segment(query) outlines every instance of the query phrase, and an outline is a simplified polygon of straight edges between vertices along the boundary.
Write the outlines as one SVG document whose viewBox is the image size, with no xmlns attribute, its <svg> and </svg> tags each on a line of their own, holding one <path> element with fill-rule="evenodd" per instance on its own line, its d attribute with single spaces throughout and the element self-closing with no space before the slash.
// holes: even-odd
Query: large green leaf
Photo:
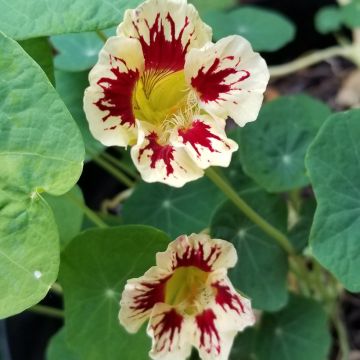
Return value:
<svg viewBox="0 0 360 360">
<path fill-rule="evenodd" d="M 46 360 L 79 360 L 79 356 L 72 351 L 69 346 L 66 340 L 65 328 L 61 328 L 51 339 L 48 345 L 46 353 Z"/>
<path fill-rule="evenodd" d="M 155 264 L 155 253 L 165 250 L 169 241 L 168 237 L 160 231 L 146 226 L 125 226 L 113 228 L 89 230 L 75 238 L 64 251 L 60 273 L 60 282 L 64 289 L 66 325 L 66 338 L 69 345 L 79 356 L 80 360 L 118 360 L 125 359 L 142 360 L 148 358 L 147 354 L 150 349 L 150 340 L 143 329 L 135 335 L 128 334 L 119 324 L 118 319 L 119 303 L 122 291 L 127 279 L 141 276 L 148 269 Z"/>
<path fill-rule="evenodd" d="M 46 194 L 44 197 L 52 209 L 56 223 L 58 228 L 60 240 L 60 246 L 62 250 L 65 246 L 81 231 L 84 216 L 81 208 L 75 204 L 78 202 L 83 203 L 83 196 L 81 190 L 77 185 L 66 194 L 60 196 L 54 196 Z"/>
<path fill-rule="evenodd" d="M 360 169 L 360 109 L 334 115 L 329 118 L 320 131 L 309 150 L 306 163 L 312 181 L 318 204 L 310 237 L 310 241 L 313 253 L 319 261 L 342 281 L 347 288 L 353 291 L 360 291 L 360 278 L 359 274 L 360 264 L 360 216 L 360 183 L 359 179 Z"/>
<path fill-rule="evenodd" d="M 153 184 L 141 183 L 136 187 L 133 195 L 125 202 L 123 210 L 124 221 L 129 224 L 145 224 L 154 226 L 163 230 L 173 237 L 176 237 L 182 234 L 188 234 L 201 231 L 209 226 L 211 217 L 217 207 L 225 197 L 208 179 L 205 178 L 188 184 L 182 188 L 178 189 L 161 184 Z"/>
<path fill-rule="evenodd" d="M 50 209 L 39 193 L 45 191 L 55 195 L 61 195 L 73 187 L 81 173 L 84 151 L 79 132 L 69 113 L 41 69 L 18 44 L 0 33 L 0 46 L 2 53 L 0 60 L 0 152 L 1 163 L 0 184 L 0 271 L 3 275 L 0 279 L 0 287 L 2 294 L 0 301 L 0 317 L 5 317 L 19 312 L 36 303 L 44 297 L 57 275 L 59 263 L 59 249 L 57 229 Z"/>
<path fill-rule="evenodd" d="M 109 28 L 119 24 L 122 20 L 124 9 L 136 7 L 140 0 L 80 0 L 38 0 L 34 1 L 24 0 L 0 0 L 0 30 L 17 40 L 21 40 L 36 37 L 58 34 L 83 32 Z"/>
<path fill-rule="evenodd" d="M 304 160 L 307 149 L 330 112 L 329 108 L 322 103 L 305 95 L 297 95 L 280 98 L 263 106 L 256 121 L 239 130 L 239 145 L 245 172 L 264 188 L 270 192 L 280 192 L 302 187 L 309 183 L 309 179 L 306 173 Z"/>
<path fill-rule="evenodd" d="M 250 297 L 255 308 L 272 311 L 277 310 L 286 304 L 288 296 L 286 281 L 288 269 L 287 255 L 277 244 L 276 242 L 255 225 L 230 202 L 227 202 L 219 208 L 212 219 L 211 230 L 212 237 L 225 239 L 233 243 L 237 251 L 239 259 L 234 269 L 229 270 L 230 278 L 236 287 Z M 273 195 L 267 194 L 261 190 L 250 190 L 241 194 L 244 199 L 270 223 L 284 231 L 286 227 L 286 207 L 284 201 Z"/>
<path fill-rule="evenodd" d="M 261 320 L 259 331 L 257 336 L 255 349 L 257 354 L 256 359 L 261 360 L 323 360 L 327 358 L 331 341 L 327 319 L 326 315 L 321 305 L 309 299 L 292 296 L 286 308 L 277 313 L 273 314 L 265 313 Z"/>
<path fill-rule="evenodd" d="M 103 151 L 104 147 L 101 143 L 94 138 L 90 132 L 88 123 L 83 110 L 83 98 L 85 89 L 88 85 L 88 72 L 83 72 L 73 73 L 61 71 L 55 71 L 56 88 L 62 99 L 67 106 L 72 115 L 76 121 L 82 134 L 86 149 L 90 158 L 92 154 L 97 154 Z"/>
<path fill-rule="evenodd" d="M 213 28 L 215 38 L 219 39 L 226 36 L 237 34 L 242 36 L 249 40 L 254 49 L 260 51 L 275 51 L 292 41 L 295 35 L 295 28 L 291 21 L 284 16 L 274 11 L 252 6 L 241 6 L 230 12 L 210 11 L 206 13 L 204 18 Z"/>
<path fill-rule="evenodd" d="M 199 11 L 201 13 L 204 11 L 212 10 L 217 9 L 224 9 L 232 7 L 236 5 L 237 1 L 235 0 L 210 0 L 212 1 L 206 0 L 190 0 L 189 3 L 192 3 Z"/>
<path fill-rule="evenodd" d="M 230 354 L 230 360 L 256 360 L 255 349 L 256 329 L 252 327 L 253 328 L 248 328 L 243 332 L 239 333 L 236 337 Z"/>
<path fill-rule="evenodd" d="M 341 16 L 342 20 L 347 26 L 351 28 L 355 28 L 360 26 L 360 0 L 352 0 L 347 4 L 341 7 Z"/>
</svg>

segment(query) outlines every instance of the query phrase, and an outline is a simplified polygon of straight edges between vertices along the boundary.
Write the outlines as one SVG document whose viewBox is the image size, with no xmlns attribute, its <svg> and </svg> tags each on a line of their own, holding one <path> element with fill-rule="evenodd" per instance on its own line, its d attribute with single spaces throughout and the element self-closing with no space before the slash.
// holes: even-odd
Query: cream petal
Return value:
<svg viewBox="0 0 360 360">
<path fill-rule="evenodd" d="M 179 313 L 175 308 L 165 304 L 157 304 L 153 310 L 150 319 L 147 330 L 148 335 L 152 338 L 152 348 L 149 354 L 152 359 L 161 360 L 184 360 L 191 354 L 191 341 L 190 337 L 191 323 L 188 318 Z"/>
<path fill-rule="evenodd" d="M 225 129 L 226 121 L 216 121 L 208 115 L 198 115 L 193 120 L 190 126 L 186 128 L 179 129 L 173 133 L 171 143 L 179 147 L 184 146 L 189 155 L 200 168 L 205 169 L 211 166 L 220 166 L 225 167 L 229 166 L 233 152 L 238 149 L 237 143 L 226 137 Z"/>
<path fill-rule="evenodd" d="M 207 44 L 201 49 L 192 49 L 188 54 L 186 58 L 185 69 L 185 74 L 188 84 L 191 85 L 198 95 L 199 101 L 202 108 L 210 114 L 216 117 L 221 117 L 225 119 L 229 116 L 240 126 L 244 126 L 248 122 L 256 120 L 259 111 L 263 100 L 263 94 L 269 79 L 269 72 L 266 64 L 263 58 L 257 53 L 253 51 L 249 42 L 240 36 L 236 35 L 227 37 L 222 39 L 215 44 Z"/>
<path fill-rule="evenodd" d="M 150 125 L 143 122 L 139 123 L 138 140 L 136 145 L 131 148 L 131 155 L 134 163 L 141 175 L 144 181 L 149 182 L 161 182 L 176 187 L 181 187 L 186 183 L 197 179 L 203 176 L 203 172 L 193 161 L 188 155 L 184 148 L 179 148 L 169 144 L 160 145 L 159 140 L 160 136 L 155 128 Z"/>
<path fill-rule="evenodd" d="M 141 42 L 145 60 L 146 70 L 151 69 L 167 69 L 173 71 L 183 70 L 184 66 L 186 53 L 192 48 L 197 47 L 201 47 L 207 42 L 211 40 L 212 32 L 210 28 L 202 22 L 196 9 L 184 0 L 149 0 L 142 3 L 137 9 L 129 10 L 125 13 L 124 20 L 118 28 L 116 33 L 137 39 Z"/>
<path fill-rule="evenodd" d="M 158 253 L 156 257 L 157 266 L 167 271 L 171 271 L 180 266 L 194 266 L 204 271 L 209 272 L 219 269 L 225 269 L 233 267 L 236 263 L 237 259 L 237 254 L 233 245 L 229 242 L 219 239 L 211 239 L 209 235 L 205 234 L 191 234 L 190 236 L 182 235 L 168 245 L 167 251 Z"/>
<path fill-rule="evenodd" d="M 142 72 L 144 67 L 144 61 L 140 43 L 134 39 L 129 39 L 123 36 L 117 36 L 109 38 L 100 53 L 98 62 L 91 71 L 89 75 L 90 86 L 86 89 L 84 97 L 84 110 L 93 136 L 107 146 L 126 146 L 134 141 L 137 135 L 137 131 L 132 106 L 132 95 L 135 84 Z"/>
</svg>

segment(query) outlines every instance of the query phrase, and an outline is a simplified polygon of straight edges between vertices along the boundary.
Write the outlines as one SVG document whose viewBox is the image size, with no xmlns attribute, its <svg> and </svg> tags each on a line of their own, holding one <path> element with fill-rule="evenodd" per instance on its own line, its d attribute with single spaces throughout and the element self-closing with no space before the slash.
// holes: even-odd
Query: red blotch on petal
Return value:
<svg viewBox="0 0 360 360">
<path fill-rule="evenodd" d="M 104 77 L 98 80 L 97 84 L 103 89 L 103 97 L 94 103 L 101 111 L 108 111 L 108 114 L 101 119 L 105 122 L 110 117 L 120 117 L 120 125 L 128 124 L 130 126 L 135 126 L 135 120 L 132 108 L 132 95 L 136 82 L 139 78 L 139 74 L 138 70 L 133 71 L 127 68 L 127 72 L 121 72 L 119 67 L 115 67 L 110 70 L 115 77 L 115 78 Z M 114 58 L 118 61 L 121 61 L 126 67 L 126 63 L 122 59 Z M 110 62 L 112 65 L 112 56 L 110 56 Z"/>
<path fill-rule="evenodd" d="M 157 324 L 152 326 L 154 333 L 154 338 L 156 342 L 155 348 L 159 352 L 165 349 L 167 351 L 171 351 L 175 335 L 180 334 L 183 321 L 183 317 L 177 313 L 175 309 L 171 309 L 171 310 L 158 315 L 156 316 L 161 316 L 162 318 Z"/>
<path fill-rule="evenodd" d="M 199 120 L 195 120 L 192 124 L 192 127 L 187 129 L 179 129 L 178 134 L 182 137 L 185 144 L 189 143 L 193 147 L 196 152 L 198 156 L 201 156 L 198 146 L 202 146 L 213 152 L 217 151 L 212 147 L 211 139 L 216 139 L 214 140 L 223 141 L 220 137 L 214 134 L 210 130 L 210 126 L 206 124 Z"/>
<path fill-rule="evenodd" d="M 244 312 L 244 307 L 238 295 L 233 293 L 228 285 L 222 285 L 219 281 L 211 285 L 217 290 L 215 299 L 216 303 L 222 307 L 226 313 L 227 309 L 233 310 L 239 314 Z"/>
<path fill-rule="evenodd" d="M 168 176 L 174 172 L 174 167 L 173 169 L 172 162 L 174 161 L 174 157 L 173 153 L 175 149 L 170 145 L 160 145 L 158 142 L 158 137 L 155 132 L 151 132 L 151 133 L 145 137 L 149 141 L 148 145 L 141 149 L 140 149 L 138 157 L 138 161 L 140 161 L 143 154 L 146 150 L 150 150 L 151 154 L 147 156 L 149 157 L 151 162 L 150 165 L 151 168 L 155 169 L 157 163 L 161 160 L 165 163 L 167 176 Z"/>
<path fill-rule="evenodd" d="M 221 254 L 221 250 L 219 246 L 215 245 L 211 247 L 209 254 L 205 258 L 204 248 L 203 244 L 199 243 L 198 248 L 192 247 L 187 245 L 184 252 L 181 256 L 177 253 L 175 258 L 173 262 L 173 269 L 181 267 L 186 267 L 193 266 L 198 268 L 203 271 L 208 272 L 212 272 L 212 266 Z"/>
<path fill-rule="evenodd" d="M 191 79 L 192 86 L 196 89 L 199 94 L 201 100 L 205 102 L 205 103 L 213 101 L 221 100 L 220 94 L 228 93 L 233 90 L 242 90 L 233 86 L 245 80 L 250 77 L 250 73 L 245 70 L 237 70 L 236 67 L 239 63 L 232 67 L 222 69 L 218 69 L 221 62 L 220 58 L 216 58 L 211 66 L 206 71 L 204 66 L 200 68 L 196 76 Z M 231 83 L 225 83 L 226 78 L 231 75 L 239 75 L 239 78 Z M 233 60 L 233 56 L 229 56 L 223 59 Z"/>
<path fill-rule="evenodd" d="M 200 332 L 200 348 L 204 348 L 207 353 L 211 353 L 214 348 L 219 355 L 221 351 L 220 341 L 220 337 L 217 329 L 215 325 L 216 316 L 211 309 L 206 309 L 200 314 L 195 317 L 196 323 L 198 328 Z M 206 340 L 207 338 L 209 342 L 207 347 Z"/>
<path fill-rule="evenodd" d="M 175 22 L 169 12 L 166 17 L 166 19 L 170 27 L 170 39 L 166 38 L 164 25 L 160 16 L 158 13 L 151 28 L 146 19 L 145 22 L 149 30 L 149 43 L 147 43 L 143 36 L 141 36 L 137 23 L 132 22 L 138 33 L 138 38 L 141 44 L 145 61 L 145 69 L 147 70 L 152 69 L 167 70 L 175 72 L 184 68 L 185 60 L 185 56 L 189 47 L 192 34 L 191 33 L 186 44 L 183 47 L 182 38 L 185 30 L 189 25 L 189 20 L 186 16 L 184 24 L 177 37 L 176 36 L 176 31 Z"/>
</svg>

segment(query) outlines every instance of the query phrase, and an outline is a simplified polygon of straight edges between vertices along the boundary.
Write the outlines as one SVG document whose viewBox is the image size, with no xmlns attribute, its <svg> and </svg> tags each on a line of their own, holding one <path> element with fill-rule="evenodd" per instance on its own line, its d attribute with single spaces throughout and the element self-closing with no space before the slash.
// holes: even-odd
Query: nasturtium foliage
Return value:
<svg viewBox="0 0 360 360">
<path fill-rule="evenodd" d="M 330 5 L 321 8 L 317 13 L 315 17 L 315 24 L 316 28 L 320 33 L 325 34 L 339 30 L 341 28 L 342 22 L 341 12 L 338 6 L 334 5 Z"/>
<path fill-rule="evenodd" d="M 48 345 L 46 352 L 46 360 L 80 360 L 80 358 L 69 346 L 66 340 L 65 328 L 63 326 L 52 338 Z"/>
<path fill-rule="evenodd" d="M 255 308 L 272 311 L 280 309 L 287 303 L 288 295 L 286 281 L 288 269 L 287 255 L 278 244 L 236 208 L 231 202 L 227 201 L 216 210 L 211 225 L 211 234 L 213 238 L 225 239 L 233 243 L 238 253 L 238 261 L 235 267 L 229 270 L 229 276 L 235 287 L 251 298 L 252 304 Z M 279 197 L 275 195 L 270 195 L 259 189 L 255 190 L 244 191 L 241 195 L 251 206 L 273 225 L 283 231 L 286 231 L 286 215 L 287 211 L 285 202 Z"/>
<path fill-rule="evenodd" d="M 330 113 L 330 109 L 324 104 L 306 95 L 295 95 L 293 96 L 285 96 L 264 105 L 256 122 L 248 124 L 246 127 L 238 129 L 238 140 L 240 148 L 241 158 L 245 172 L 261 186 L 270 192 L 282 192 L 302 187 L 309 184 L 309 179 L 306 172 L 304 161 L 305 155 L 309 145 L 316 135 L 319 129 Z"/>
<path fill-rule="evenodd" d="M 57 276 L 59 264 L 59 249 L 57 229 L 49 206 L 43 199 L 40 193 L 47 192 L 53 195 L 60 195 L 70 190 L 79 178 L 82 168 L 84 149 L 80 134 L 71 116 L 44 73 L 29 55 L 14 41 L 0 33 L 0 46 L 2 53 L 0 64 L 1 85 L 0 90 L 0 154 L 1 162 L 0 187 L 0 272 L 5 275 L 0 277 L 0 287 L 2 294 L 0 301 L 0 317 L 6 317 L 24 310 L 42 299 Z"/>
<path fill-rule="evenodd" d="M 358 255 L 360 251 L 360 184 L 359 180 L 360 166 L 360 110 L 352 110 L 347 112 L 335 114 L 328 119 L 322 128 L 308 151 L 306 164 L 313 186 L 318 204 L 310 237 L 310 241 L 313 253 L 320 263 L 333 273 L 351 291 L 360 291 L 360 279 L 359 275 L 360 259 Z"/>
<path fill-rule="evenodd" d="M 225 9 L 230 8 L 236 5 L 237 1 L 235 0 L 210 0 L 212 1 L 206 0 L 190 0 L 189 3 L 192 3 L 199 11 L 201 13 L 204 11 L 212 10 Z"/>
<path fill-rule="evenodd" d="M 313 360 L 326 359 L 329 352 L 331 337 L 329 331 L 328 319 L 321 305 L 312 300 L 293 295 L 291 296 L 288 304 L 285 308 L 275 314 L 265 313 L 261 319 L 256 337 L 255 348 L 257 360 L 304 360 L 302 359 Z"/>
<path fill-rule="evenodd" d="M 113 360 L 118 353 L 120 358 L 139 360 L 148 358 L 147 354 L 150 346 L 150 340 L 143 330 L 134 335 L 128 334 L 118 323 L 119 300 L 127 279 L 138 277 L 155 264 L 155 253 L 165 250 L 170 240 L 163 232 L 150 227 L 140 226 L 123 226 L 104 229 L 95 229 L 86 231 L 74 239 L 66 248 L 63 254 L 60 273 L 60 282 L 64 289 L 64 293 L 66 324 L 66 340 L 72 350 L 79 355 L 79 360 Z"/>
<path fill-rule="evenodd" d="M 87 156 L 89 158 L 102 152 L 105 147 L 91 135 L 88 124 L 83 109 L 83 96 L 85 88 L 88 86 L 88 72 L 79 72 L 73 73 L 56 70 L 55 73 L 56 85 L 56 89 L 75 120 L 81 132 L 85 145 Z"/>
<path fill-rule="evenodd" d="M 200 232 L 209 226 L 211 217 L 214 212 L 216 207 L 224 200 L 224 195 L 206 178 L 192 182 L 179 189 L 160 184 L 153 184 L 141 183 L 136 187 L 132 196 L 124 203 L 123 212 L 124 221 L 129 224 L 145 224 L 154 226 L 164 231 L 174 238 L 182 234 L 189 234 L 195 232 Z"/>
<path fill-rule="evenodd" d="M 360 26 L 360 0 L 352 0 L 347 4 L 343 6 L 341 6 L 341 14 L 342 20 L 345 24 L 346 25 L 351 28 L 355 28 Z"/>
<path fill-rule="evenodd" d="M 36 2 L 25 0 L 0 0 L 0 31 L 2 31 L 14 39 L 19 40 L 65 33 L 73 33 L 91 31 L 99 29 L 106 29 L 119 24 L 125 9 L 135 7 L 142 1 L 138 0 L 90 0 L 54 0 L 50 1 L 46 0 L 37 0 Z"/>
<path fill-rule="evenodd" d="M 54 71 L 52 51 L 52 48 L 49 41 L 45 36 L 41 38 L 37 38 L 20 41 L 19 43 L 26 52 L 39 64 L 42 69 L 46 74 L 53 85 L 55 84 Z"/>
<path fill-rule="evenodd" d="M 60 196 L 54 196 L 47 194 L 43 196 L 52 209 L 59 233 L 60 243 L 60 248 L 62 249 L 80 232 L 84 217 L 82 209 L 76 205 L 76 202 L 83 203 L 83 198 L 81 190 L 77 185 L 66 194 Z"/>
<path fill-rule="evenodd" d="M 262 51 L 276 51 L 294 39 L 295 33 L 295 28 L 291 21 L 284 16 L 274 11 L 258 7 L 250 6 L 241 6 L 231 11 L 226 12 L 216 11 L 210 11 L 204 14 L 204 20 L 213 27 L 214 35 L 216 39 L 235 34 L 241 35 L 247 39 L 255 50 Z"/>
<path fill-rule="evenodd" d="M 255 328 L 247 328 L 243 332 L 238 334 L 234 341 L 233 347 L 230 354 L 229 360 L 256 360 L 255 347 L 256 333 L 257 333 Z M 53 359 L 48 359 L 51 360 Z"/>
</svg>

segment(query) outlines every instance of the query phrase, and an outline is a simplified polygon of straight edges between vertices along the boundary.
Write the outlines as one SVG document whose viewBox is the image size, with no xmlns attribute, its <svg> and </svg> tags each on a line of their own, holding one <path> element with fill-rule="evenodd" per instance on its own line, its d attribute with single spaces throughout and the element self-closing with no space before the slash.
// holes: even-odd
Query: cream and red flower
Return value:
<svg viewBox="0 0 360 360">
<path fill-rule="evenodd" d="M 237 144 L 225 136 L 225 126 L 228 115 L 241 126 L 256 119 L 263 99 L 263 95 L 269 76 L 265 61 L 256 53 L 245 39 L 239 36 L 229 36 L 215 43 L 211 42 L 212 30 L 202 22 L 195 8 L 184 0 L 148 0 L 136 9 L 127 11 L 117 30 L 117 36 L 109 38 L 100 53 L 98 62 L 89 74 L 90 85 L 85 92 L 84 107 L 92 135 L 107 146 L 132 146 L 131 155 L 144 180 L 150 182 L 159 181 L 174 186 L 180 186 L 203 175 L 203 170 L 210 166 L 228 166 L 233 152 L 237 149 Z"/>
<path fill-rule="evenodd" d="M 192 346 L 196 347 L 202 360 L 227 360 L 229 355 L 235 335 L 246 327 L 254 324 L 255 319 L 251 307 L 250 301 L 236 292 L 227 276 L 227 269 L 233 267 L 237 260 L 237 254 L 232 244 L 221 239 L 212 239 L 206 234 L 193 234 L 189 236 L 181 236 L 171 243 L 166 251 L 156 255 L 156 266 L 151 268 L 140 278 L 128 280 L 121 298 L 119 318 L 122 325 L 131 333 L 137 332 L 144 322 L 149 320 L 147 331 L 152 340 L 151 358 L 165 360 L 184 360 L 190 355 Z"/>
</svg>

